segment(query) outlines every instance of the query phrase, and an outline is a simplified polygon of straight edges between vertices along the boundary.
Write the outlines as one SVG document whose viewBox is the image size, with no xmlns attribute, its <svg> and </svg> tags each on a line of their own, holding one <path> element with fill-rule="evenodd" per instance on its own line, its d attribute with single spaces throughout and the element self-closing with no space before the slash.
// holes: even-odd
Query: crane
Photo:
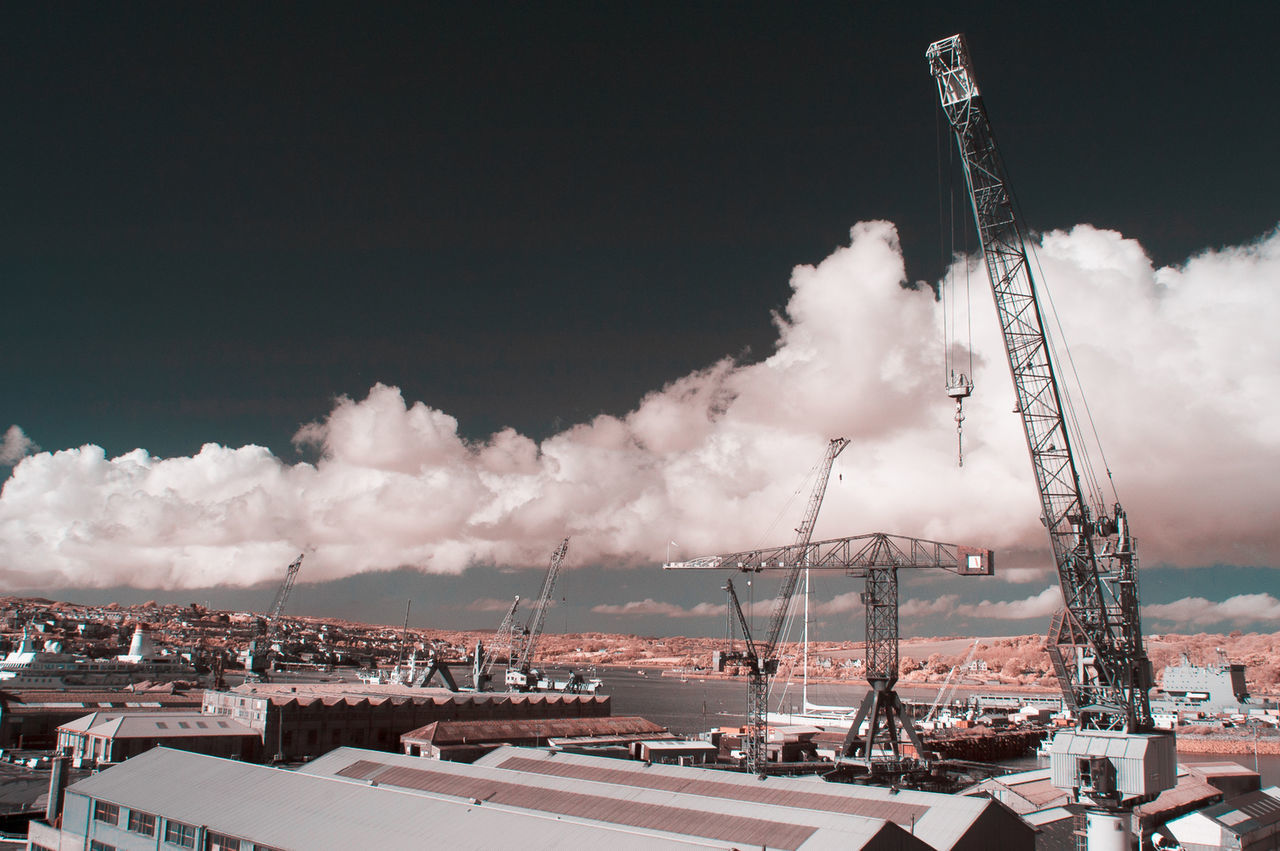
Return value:
<svg viewBox="0 0 1280 851">
<path fill-rule="evenodd" d="M 789 566 L 774 603 L 769 624 L 763 642 L 754 642 L 731 582 L 727 583 L 732 616 L 736 616 L 743 630 L 746 647 L 745 655 L 721 656 L 723 660 L 744 662 L 748 670 L 748 689 L 747 733 L 744 751 L 747 770 L 758 774 L 765 764 L 766 727 L 769 677 L 776 672 L 778 665 L 776 653 L 783 626 L 791 609 L 798 581 L 806 564 L 801 560 Z M 849 440 L 842 437 L 830 439 L 819 468 L 803 519 L 797 530 L 796 546 L 802 548 L 809 544 L 836 457 L 849 445 Z"/>
<path fill-rule="evenodd" d="M 287 568 L 285 576 L 273 599 L 260 635 L 251 640 L 247 654 L 246 667 L 251 673 L 264 674 L 270 666 L 271 646 L 278 632 L 279 620 L 298 575 L 304 554 L 300 554 Z M 259 641 L 267 646 L 259 653 Z"/>
<path fill-rule="evenodd" d="M 891 770 L 896 778 L 904 764 L 899 733 L 900 729 L 923 756 L 926 751 L 913 726 L 905 718 L 901 701 L 894 689 L 898 676 L 898 570 L 903 569 L 941 569 L 964 576 L 993 574 L 994 554 L 988 549 L 878 533 L 870 534 L 706 557 L 664 565 L 665 569 L 730 569 L 748 573 L 769 570 L 794 570 L 796 564 L 811 570 L 839 569 L 849 576 L 866 579 L 862 597 L 866 616 L 866 677 L 871 689 L 863 700 L 842 749 L 841 768 L 844 773 L 881 775 Z M 868 722 L 866 734 L 859 735 L 863 720 Z"/>
<path fill-rule="evenodd" d="M 528 622 L 523 632 L 523 639 L 516 658 L 509 658 L 505 680 L 507 687 L 520 691 L 530 691 L 537 688 L 539 677 L 532 667 L 547 610 L 551 604 L 551 598 L 557 576 L 567 554 L 570 538 L 566 537 L 552 554 L 539 596 L 535 603 Z"/>
<path fill-rule="evenodd" d="M 515 617 L 521 597 L 517 594 L 502 620 L 493 640 L 492 645 L 495 651 L 499 648 L 505 648 L 505 654 L 509 665 L 516 656 L 516 621 Z M 473 684 L 477 691 L 487 690 L 496 658 L 495 653 L 487 650 L 478 639 L 474 655 Z"/>
<path fill-rule="evenodd" d="M 1138 605 L 1136 544 L 1120 502 L 1108 507 L 1100 498 L 1087 499 L 1081 485 L 1081 468 L 1088 470 L 1086 458 L 1070 437 L 1058 372 L 1046 335 L 1024 233 L 962 34 L 930 44 L 926 56 L 943 110 L 959 150 L 969 198 L 990 281 L 1039 496 L 1042 523 L 1047 528 L 1065 606 L 1051 623 L 1047 645 L 1067 704 L 1077 717 L 1077 728 L 1055 737 L 1051 767 L 1054 785 L 1074 790 L 1096 807 L 1089 834 L 1119 831 L 1121 803 L 1148 800 L 1173 784 L 1174 739 L 1171 734 L 1156 734 L 1147 694 L 1153 682 L 1152 667 L 1143 644 Z M 1120 751 L 1130 754 L 1124 758 L 1102 756 Z M 1141 768 L 1121 761 L 1140 758 Z"/>
<path fill-rule="evenodd" d="M 932 720 L 939 707 L 949 704 L 960 681 L 956 679 L 956 675 L 967 667 L 973 659 L 979 646 L 980 639 L 975 638 L 964 661 L 952 668 L 936 695 L 935 699 L 923 721 L 925 725 Z"/>
</svg>

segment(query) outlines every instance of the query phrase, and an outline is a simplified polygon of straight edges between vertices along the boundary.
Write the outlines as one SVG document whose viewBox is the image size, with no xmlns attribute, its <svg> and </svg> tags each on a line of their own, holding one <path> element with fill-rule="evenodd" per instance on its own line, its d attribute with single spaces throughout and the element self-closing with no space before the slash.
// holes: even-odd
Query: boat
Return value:
<svg viewBox="0 0 1280 851">
<path fill-rule="evenodd" d="M 129 651 L 110 659 L 93 659 L 63 652 L 59 642 L 47 642 L 45 648 L 38 648 L 29 628 L 24 628 L 18 648 L 10 652 L 0 663 L 0 689 L 52 689 L 117 687 L 140 682 L 165 682 L 177 680 L 193 680 L 197 677 L 194 667 L 176 655 L 159 653 L 145 629 L 140 624 L 134 632 Z"/>
</svg>

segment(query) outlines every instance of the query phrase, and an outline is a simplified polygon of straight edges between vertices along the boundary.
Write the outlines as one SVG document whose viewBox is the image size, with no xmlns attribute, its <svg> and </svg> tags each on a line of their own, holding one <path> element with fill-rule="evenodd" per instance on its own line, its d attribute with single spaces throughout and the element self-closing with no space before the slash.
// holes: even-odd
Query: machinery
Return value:
<svg viewBox="0 0 1280 851">
<path fill-rule="evenodd" d="M 770 676 L 777 672 L 778 662 L 776 655 L 783 627 L 791 607 L 800 576 L 806 566 L 802 560 L 790 564 L 775 601 L 764 642 L 752 641 L 750 627 L 742 611 L 731 581 L 727 582 L 725 588 L 729 595 L 731 617 L 736 616 L 743 632 L 746 649 L 743 653 L 721 654 L 716 664 L 722 671 L 725 664 L 731 662 L 741 664 L 747 668 L 749 685 L 747 712 L 747 732 L 744 750 L 747 769 L 755 774 L 761 772 L 765 763 L 766 718 Z M 796 547 L 801 553 L 809 544 L 835 459 L 850 444 L 847 438 L 835 438 L 830 441 L 820 466 L 804 517 L 797 531 Z"/>
<path fill-rule="evenodd" d="M 1153 682 L 1152 667 L 1144 649 L 1138 607 L 1136 543 L 1118 499 L 1109 506 L 1103 500 L 1080 441 L 1077 447 L 1064 416 L 1064 394 L 1046 335 L 1023 230 L 963 37 L 956 35 L 931 44 L 926 55 L 943 110 L 958 147 L 972 209 L 991 284 L 1016 395 L 1016 411 L 1021 416 L 1040 499 L 1041 520 L 1048 531 L 1065 606 L 1053 619 L 1047 643 L 1066 702 L 1077 718 L 1077 728 L 1054 738 L 1051 762 L 1053 782 L 1093 805 L 1088 824 L 1090 847 L 1122 847 L 1129 834 L 1125 814 L 1132 805 L 1148 800 L 1175 784 L 1173 735 L 1155 732 L 1147 694 Z M 1088 499 L 1082 486 L 1082 472 L 1091 486 Z"/>
<path fill-rule="evenodd" d="M 533 668 L 538 643 L 544 624 L 546 612 L 550 605 L 556 578 L 567 554 L 570 539 L 566 537 L 552 555 L 540 593 L 520 640 L 517 652 L 509 657 L 505 680 L 508 689 L 519 691 L 532 691 L 538 689 L 540 676 Z M 515 603 L 509 614 L 514 617 Z"/>
<path fill-rule="evenodd" d="M 280 617 L 297 578 L 304 555 L 300 554 L 287 568 L 285 576 L 274 598 L 259 635 L 252 639 L 246 654 L 246 671 L 261 676 L 269 670 L 273 653 L 272 646 L 277 637 Z"/>
<path fill-rule="evenodd" d="M 492 643 L 494 648 L 505 648 L 507 663 L 516 657 L 516 623 L 515 616 L 519 606 L 520 598 L 517 594 L 499 626 Z M 473 656 L 473 665 L 472 682 L 476 691 L 487 691 L 492 678 L 492 671 L 497 656 L 478 640 Z"/>
<path fill-rule="evenodd" d="M 710 557 L 663 565 L 668 569 L 735 569 L 742 572 L 793 570 L 797 563 L 806 569 L 839 569 L 848 575 L 865 579 L 863 598 L 866 618 L 866 675 L 870 690 L 860 706 L 843 746 L 838 768 L 839 777 L 863 780 L 896 779 L 927 764 L 926 752 L 895 691 L 899 668 L 898 595 L 898 570 L 903 569 L 942 569 L 960 575 L 992 575 L 995 562 L 991 550 L 877 533 Z M 915 747 L 921 761 L 904 756 L 902 735 Z"/>
</svg>

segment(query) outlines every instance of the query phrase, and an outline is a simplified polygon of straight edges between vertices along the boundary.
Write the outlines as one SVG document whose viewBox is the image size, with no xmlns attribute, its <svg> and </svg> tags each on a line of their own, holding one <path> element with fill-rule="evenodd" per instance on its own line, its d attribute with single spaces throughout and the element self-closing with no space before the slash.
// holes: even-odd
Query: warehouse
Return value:
<svg viewBox="0 0 1280 851">
<path fill-rule="evenodd" d="M 400 736 L 436 721 L 543 719 L 552 718 L 597 718 L 611 715 L 611 704 L 608 696 L 547 694 L 455 693 L 448 690 L 389 684 L 378 685 L 347 683 L 295 684 L 259 683 L 240 686 L 228 691 L 209 691 L 204 694 L 203 713 L 231 718 L 258 731 L 265 755 L 290 761 L 314 758 L 336 747 L 351 746 L 390 750 L 400 749 Z"/>
<path fill-rule="evenodd" d="M 32 822 L 29 834 L 32 849 L 110 848 L 126 851 L 164 847 L 290 849 L 348 848 L 417 849 L 428 836 L 433 848 L 489 848 L 516 845 L 521 848 L 607 847 L 612 851 L 664 848 L 726 848 L 748 846 L 804 851 L 821 848 L 926 851 L 932 847 L 889 819 L 733 801 L 716 801 L 717 812 L 706 812 L 707 799 L 691 794 L 590 783 L 356 749 L 344 749 L 317 772 L 297 772 L 159 748 L 68 786 L 58 829 L 44 822 Z M 367 765 L 387 773 L 386 783 L 348 778 L 329 773 Z M 396 773 L 412 781 L 420 774 L 441 780 L 441 790 L 395 784 Z M 445 767 L 445 773 L 412 770 L 421 766 Z"/>
<path fill-rule="evenodd" d="M 653 764 L 534 749 L 503 747 L 468 765 L 350 749 L 337 750 L 305 766 L 303 772 L 438 794 L 448 794 L 537 810 L 560 819 L 584 814 L 623 825 L 649 824 L 651 808 L 671 809 L 658 824 L 675 825 L 692 835 L 718 840 L 729 838 L 739 845 L 775 848 L 818 847 L 817 838 L 799 838 L 767 825 L 785 825 L 797 831 L 817 831 L 860 823 L 888 822 L 938 851 L 983 851 L 995 847 L 1015 851 L 1034 847 L 1034 830 L 1001 803 L 988 799 L 827 782 L 817 777 L 767 777 L 689 767 Z M 716 833 L 715 819 L 755 819 L 764 822 L 746 834 Z M 698 814 L 689 821 L 673 820 L 686 811 Z"/>
</svg>

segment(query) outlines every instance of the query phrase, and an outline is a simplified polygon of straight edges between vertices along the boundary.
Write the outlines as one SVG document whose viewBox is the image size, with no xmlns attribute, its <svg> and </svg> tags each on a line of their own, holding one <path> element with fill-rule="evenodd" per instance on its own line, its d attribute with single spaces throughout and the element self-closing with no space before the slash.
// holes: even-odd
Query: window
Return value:
<svg viewBox="0 0 1280 851">
<path fill-rule="evenodd" d="M 92 840 L 90 843 L 90 851 L 117 851 L 116 847 L 112 845 L 96 840 Z"/>
<path fill-rule="evenodd" d="M 112 825 L 117 825 L 119 821 L 119 809 L 118 805 L 99 800 L 95 802 L 94 813 L 94 819 L 101 822 Z"/>
<path fill-rule="evenodd" d="M 129 831 L 149 836 L 155 836 L 155 816 L 147 813 L 130 809 L 127 827 Z"/>
<path fill-rule="evenodd" d="M 194 826 L 175 821 L 167 820 L 164 841 L 170 844 L 185 848 L 194 848 L 195 844 L 196 830 Z"/>
<path fill-rule="evenodd" d="M 206 835 L 206 843 L 205 847 L 206 851 L 240 851 L 241 843 L 239 839 L 209 831 Z"/>
</svg>

